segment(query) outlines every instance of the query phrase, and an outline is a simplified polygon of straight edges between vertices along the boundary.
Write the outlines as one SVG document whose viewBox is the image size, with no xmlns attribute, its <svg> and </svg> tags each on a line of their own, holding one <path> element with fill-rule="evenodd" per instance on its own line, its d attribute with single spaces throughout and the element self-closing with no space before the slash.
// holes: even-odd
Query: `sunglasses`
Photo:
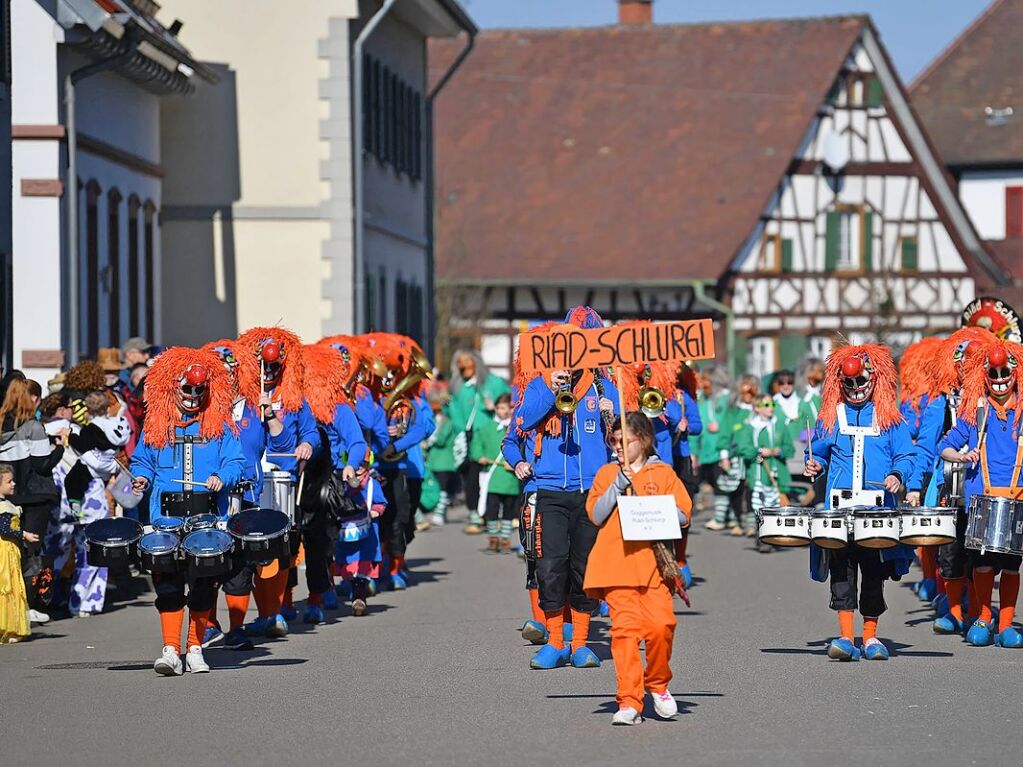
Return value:
<svg viewBox="0 0 1023 767">
<path fill-rule="evenodd" d="M 779 385 L 794 385 L 794 379 L 788 378 L 782 378 L 778 380 Z"/>
<path fill-rule="evenodd" d="M 761 408 L 769 408 L 773 409 L 775 407 L 775 403 L 771 400 L 765 400 L 760 402 L 757 406 Z"/>
</svg>

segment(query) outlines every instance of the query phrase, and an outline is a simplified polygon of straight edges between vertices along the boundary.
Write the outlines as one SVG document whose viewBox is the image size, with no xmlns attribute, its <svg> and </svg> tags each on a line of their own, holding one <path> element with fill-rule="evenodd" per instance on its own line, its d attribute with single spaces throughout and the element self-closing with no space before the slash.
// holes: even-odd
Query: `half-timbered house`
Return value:
<svg viewBox="0 0 1023 767">
<path fill-rule="evenodd" d="M 448 292 L 451 333 L 477 336 L 489 361 L 498 368 L 509 365 L 513 335 L 531 320 L 555 316 L 575 302 L 589 302 L 609 320 L 640 316 L 662 319 L 711 315 L 719 321 L 720 347 L 736 368 L 761 373 L 794 363 L 807 354 L 824 355 L 840 334 L 853 341 L 880 336 L 899 346 L 924 333 L 952 328 L 979 280 L 998 285 L 1008 279 L 978 238 L 870 20 L 864 16 L 700 25 L 635 24 L 635 16 L 622 12 L 619 25 L 601 28 L 486 32 L 477 41 L 473 68 L 458 75 L 438 104 L 438 277 Z M 437 50 L 438 67 L 448 51 Z"/>
</svg>

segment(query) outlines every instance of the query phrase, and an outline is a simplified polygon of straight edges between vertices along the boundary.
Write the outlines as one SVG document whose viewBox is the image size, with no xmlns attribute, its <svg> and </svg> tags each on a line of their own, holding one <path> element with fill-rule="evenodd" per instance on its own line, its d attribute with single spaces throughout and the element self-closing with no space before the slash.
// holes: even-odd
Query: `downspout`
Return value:
<svg viewBox="0 0 1023 767">
<path fill-rule="evenodd" d="M 734 324 L 734 313 L 731 307 L 707 294 L 705 283 L 701 281 L 695 281 L 691 283 L 694 291 L 695 298 L 708 307 L 717 311 L 724 315 L 726 338 L 726 359 L 730 373 L 734 376 L 739 373 L 735 368 L 737 360 L 734 353 L 736 345 L 736 338 Z"/>
<path fill-rule="evenodd" d="M 468 42 L 427 96 L 425 105 L 426 145 L 425 149 L 426 161 L 426 175 L 425 179 L 426 207 L 427 258 L 426 271 L 427 320 L 424 340 L 428 347 L 427 354 L 432 360 L 435 351 L 436 333 L 435 260 L 435 213 L 434 186 L 435 182 L 433 102 L 473 49 L 477 32 L 476 28 L 468 30 Z"/>
<path fill-rule="evenodd" d="M 129 60 L 135 55 L 141 36 L 133 26 L 126 31 L 127 48 L 123 52 L 82 67 L 67 74 L 64 81 L 65 121 L 66 125 L 68 158 L 67 169 L 67 182 L 65 190 L 67 226 L 69 322 L 69 358 L 65 364 L 70 366 L 78 363 L 79 351 L 79 293 L 78 258 L 77 137 L 75 105 L 75 86 L 81 81 L 96 74 L 113 69 Z"/>
<path fill-rule="evenodd" d="M 383 6 L 373 15 L 357 37 L 353 49 L 353 154 L 354 174 L 353 179 L 355 256 L 354 261 L 354 315 L 353 332 L 357 334 L 363 332 L 365 298 L 364 231 L 364 190 L 363 149 L 364 145 L 363 126 L 363 46 L 369 37 L 398 0 L 385 0 Z"/>
</svg>

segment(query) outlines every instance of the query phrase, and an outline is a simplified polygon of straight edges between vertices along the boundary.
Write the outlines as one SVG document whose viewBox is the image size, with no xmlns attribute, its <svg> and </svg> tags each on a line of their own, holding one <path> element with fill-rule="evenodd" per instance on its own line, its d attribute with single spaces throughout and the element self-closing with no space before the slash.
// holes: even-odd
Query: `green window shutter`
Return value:
<svg viewBox="0 0 1023 767">
<path fill-rule="evenodd" d="M 867 105 L 870 107 L 880 107 L 883 103 L 883 87 L 878 77 L 871 77 L 867 83 Z"/>
<path fill-rule="evenodd" d="M 781 369 L 785 369 L 794 370 L 798 364 L 806 355 L 808 351 L 808 342 L 806 336 L 791 334 L 784 334 L 778 337 L 779 360 Z"/>
<path fill-rule="evenodd" d="M 874 212 L 867 210 L 862 213 L 863 219 L 863 241 L 862 245 L 863 259 L 863 268 L 865 272 L 872 272 L 873 238 L 873 228 Z"/>
<path fill-rule="evenodd" d="M 739 337 L 736 342 L 735 347 L 735 367 L 733 372 L 736 374 L 742 374 L 746 372 L 746 362 L 751 342 L 749 338 L 745 338 Z"/>
<path fill-rule="evenodd" d="M 786 273 L 793 272 L 793 241 L 788 238 L 781 239 L 781 271 Z"/>
<path fill-rule="evenodd" d="M 825 252 L 825 271 L 833 271 L 837 268 L 840 231 L 840 221 L 841 213 L 834 211 L 830 211 L 826 215 Z"/>
<path fill-rule="evenodd" d="M 836 104 L 840 96 L 842 87 L 839 79 L 836 79 L 832 84 L 826 97 L 827 104 Z"/>
<path fill-rule="evenodd" d="M 909 271 L 913 271 L 918 269 L 917 241 L 916 237 L 903 237 L 901 240 L 901 262 L 902 270 Z"/>
</svg>

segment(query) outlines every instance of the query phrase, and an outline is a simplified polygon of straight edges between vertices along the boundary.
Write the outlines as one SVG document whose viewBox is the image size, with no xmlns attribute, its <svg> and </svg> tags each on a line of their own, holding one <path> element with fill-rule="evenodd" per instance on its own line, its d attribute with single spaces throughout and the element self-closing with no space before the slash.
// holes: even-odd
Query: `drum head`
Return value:
<svg viewBox="0 0 1023 767">
<path fill-rule="evenodd" d="M 180 542 L 178 536 L 172 533 L 156 531 L 144 535 L 139 542 L 139 550 L 148 554 L 165 554 L 170 553 L 177 549 Z"/>
<path fill-rule="evenodd" d="M 142 527 L 137 521 L 119 516 L 118 518 L 106 518 L 92 522 L 85 529 L 86 538 L 97 543 L 130 544 L 137 542 L 142 534 Z"/>
<path fill-rule="evenodd" d="M 186 519 L 184 523 L 184 529 L 187 531 L 211 529 L 216 527 L 217 517 L 212 514 L 199 514 Z"/>
<path fill-rule="evenodd" d="M 236 537 L 242 539 L 261 539 L 279 537 L 290 527 L 290 519 L 282 512 L 271 509 L 255 509 L 240 512 L 228 520 L 227 527 L 229 532 Z"/>
<path fill-rule="evenodd" d="M 902 516 L 900 511 L 892 509 L 857 509 L 853 510 L 853 519 L 874 518 L 882 518 L 887 519 Z"/>
<path fill-rule="evenodd" d="M 171 533 L 180 533 L 184 525 L 184 519 L 177 517 L 159 517 L 152 521 L 152 525 L 156 531 Z"/>
<path fill-rule="evenodd" d="M 764 507 L 759 510 L 762 515 L 771 514 L 778 516 L 805 516 L 809 518 L 815 510 L 811 507 L 789 506 L 781 506 L 779 507 Z"/>
<path fill-rule="evenodd" d="M 225 532 L 218 530 L 200 530 L 187 534 L 182 543 L 182 547 L 187 554 L 200 557 L 205 556 L 224 554 L 233 549 L 233 539 Z"/>
</svg>

